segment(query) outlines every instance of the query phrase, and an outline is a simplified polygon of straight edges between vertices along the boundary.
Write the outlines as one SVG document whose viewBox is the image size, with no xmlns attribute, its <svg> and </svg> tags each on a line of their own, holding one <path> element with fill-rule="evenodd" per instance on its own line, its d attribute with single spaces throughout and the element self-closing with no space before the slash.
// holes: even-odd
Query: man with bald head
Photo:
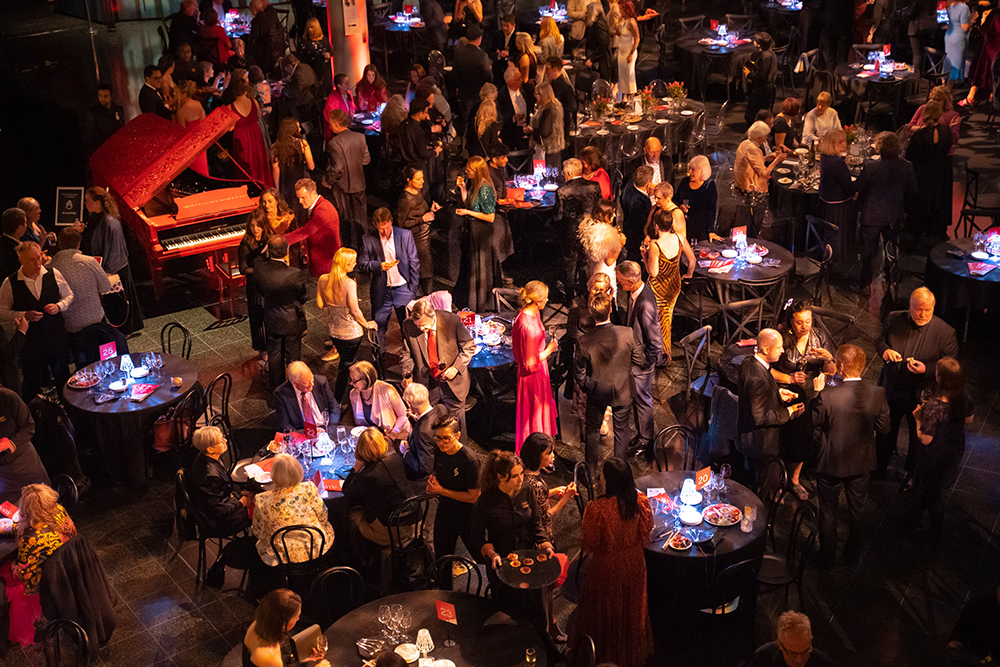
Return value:
<svg viewBox="0 0 1000 667">
<path fill-rule="evenodd" d="M 913 475 L 916 469 L 919 452 L 915 421 L 912 412 L 916 407 L 923 389 L 932 385 L 934 381 L 937 361 L 944 357 L 958 357 L 958 345 L 954 329 L 934 314 L 935 298 L 932 292 L 924 286 L 911 293 L 908 311 L 894 311 L 888 316 L 882 334 L 875 344 L 876 351 L 882 358 L 884 363 L 878 384 L 884 387 L 890 410 L 890 427 L 888 433 L 879 438 L 876 445 L 877 459 L 876 479 L 885 479 L 888 464 L 897 447 L 899 427 L 903 417 L 907 420 L 909 438 L 905 467 L 906 472 L 902 490 L 907 493 L 913 489 Z"/>
<path fill-rule="evenodd" d="M 758 462 L 768 456 L 777 456 L 779 452 L 779 433 L 781 425 L 804 412 L 804 405 L 800 402 L 789 405 L 785 404 L 797 397 L 793 392 L 779 388 L 770 371 L 770 365 L 778 361 L 784 351 L 781 334 L 774 329 L 766 328 L 759 332 L 754 356 L 746 356 L 741 364 L 738 391 L 737 448 L 745 457 L 748 471 L 755 473 Z"/>
<path fill-rule="evenodd" d="M 673 184 L 673 161 L 669 154 L 665 153 L 659 139 L 655 137 L 651 137 L 646 140 L 643 150 L 643 164 L 649 167 L 653 170 L 653 175 L 650 183 L 654 186 L 664 182 Z"/>
</svg>

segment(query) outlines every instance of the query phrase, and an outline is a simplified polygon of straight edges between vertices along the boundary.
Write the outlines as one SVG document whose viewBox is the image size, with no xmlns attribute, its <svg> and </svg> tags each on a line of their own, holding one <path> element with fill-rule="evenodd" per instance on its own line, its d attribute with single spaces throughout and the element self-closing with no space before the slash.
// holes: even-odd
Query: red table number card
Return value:
<svg viewBox="0 0 1000 667">
<path fill-rule="evenodd" d="M 338 479 L 324 479 L 323 482 L 326 491 L 331 492 L 342 492 L 342 480 Z"/>
<path fill-rule="evenodd" d="M 3 502 L 5 503 L 0 504 L 0 514 L 2 514 L 9 519 L 13 519 L 18 512 L 18 507 L 8 501 Z"/>
<path fill-rule="evenodd" d="M 404 14 L 411 15 L 414 13 L 414 5 L 404 5 Z"/>
<path fill-rule="evenodd" d="M 117 356 L 116 345 L 114 342 L 110 342 L 99 347 L 99 352 L 101 361 L 104 361 L 113 358 Z"/>
<path fill-rule="evenodd" d="M 884 56 L 888 58 L 891 54 L 891 44 L 887 44 L 883 46 L 883 50 Z"/>
<path fill-rule="evenodd" d="M 731 228 L 731 239 L 735 242 L 738 238 L 738 237 L 742 236 L 744 240 L 747 238 L 747 226 L 739 226 Z"/>
<path fill-rule="evenodd" d="M 438 619 L 457 626 L 457 617 L 454 605 L 449 603 L 437 600 L 435 602 Z"/>
<path fill-rule="evenodd" d="M 719 26 L 719 21 L 717 20 L 710 20 L 710 29 L 713 31 L 717 31 Z"/>
<path fill-rule="evenodd" d="M 699 490 L 703 488 L 710 482 L 712 475 L 711 467 L 706 467 L 697 471 L 695 476 L 696 490 Z"/>
</svg>

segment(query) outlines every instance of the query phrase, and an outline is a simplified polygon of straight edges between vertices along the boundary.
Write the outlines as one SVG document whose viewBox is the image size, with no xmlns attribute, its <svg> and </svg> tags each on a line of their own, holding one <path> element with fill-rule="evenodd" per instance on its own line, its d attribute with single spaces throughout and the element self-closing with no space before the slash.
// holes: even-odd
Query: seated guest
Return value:
<svg viewBox="0 0 1000 667">
<path fill-rule="evenodd" d="M 427 76 L 426 70 L 418 62 L 411 65 L 409 73 L 409 78 L 404 95 L 404 102 L 407 107 L 414 97 L 416 89 L 422 79 Z"/>
<path fill-rule="evenodd" d="M 23 487 L 30 484 L 49 484 L 49 477 L 31 441 L 35 431 L 35 425 L 28 407 L 20 397 L 11 390 L 0 386 L 0 505 L 4 502 L 15 502 L 20 495 Z"/>
<path fill-rule="evenodd" d="M 950 636 L 946 655 L 949 665 L 977 665 L 988 664 L 993 656 L 1000 655 L 1000 582 L 995 588 L 985 595 L 972 595 L 964 605 Z"/>
<path fill-rule="evenodd" d="M 179 45 L 175 50 L 176 56 L 175 67 L 172 78 L 176 84 L 189 80 L 196 83 L 201 75 L 201 71 L 200 64 L 193 57 L 191 44 L 184 42 Z"/>
<path fill-rule="evenodd" d="M 193 44 L 198 36 L 198 4 L 196 0 L 182 0 L 178 12 L 168 17 L 169 25 L 169 49 L 176 51 L 182 43 Z"/>
<path fill-rule="evenodd" d="M 777 620 L 777 640 L 763 645 L 756 650 L 746 667 L 832 667 L 835 663 L 828 655 L 812 646 L 811 624 L 807 615 L 794 611 L 785 611 Z"/>
<path fill-rule="evenodd" d="M 292 54 L 287 54 L 281 58 L 281 70 L 285 84 L 281 90 L 281 96 L 284 101 L 286 113 L 300 120 L 309 120 L 313 112 L 312 108 L 315 101 L 315 91 L 318 86 L 319 80 L 314 69 L 307 64 L 300 62 L 297 57 Z"/>
<path fill-rule="evenodd" d="M 255 612 L 254 619 L 244 637 L 242 647 L 242 667 L 282 667 L 297 663 L 295 647 L 291 641 L 290 632 L 298 622 L 301 614 L 301 597 L 289 589 L 275 589 L 264 596 Z M 315 650 L 314 654 L 301 662 L 320 667 L 330 667 L 320 651 Z"/>
<path fill-rule="evenodd" d="M 417 480 L 426 479 L 434 469 L 435 452 L 437 451 L 433 425 L 437 420 L 446 415 L 445 407 L 440 404 L 432 406 L 429 401 L 429 395 L 426 387 L 418 383 L 409 383 L 403 393 L 403 400 L 407 407 L 407 415 L 411 424 L 410 437 L 400 446 L 409 479 Z"/>
<path fill-rule="evenodd" d="M 355 95 L 358 111 L 376 112 L 379 106 L 387 102 L 387 86 L 374 64 L 369 63 L 364 69 L 362 76 L 355 89 Z"/>
<path fill-rule="evenodd" d="M 802 142 L 808 145 L 820 141 L 829 131 L 842 129 L 838 113 L 831 107 L 832 97 L 829 92 L 823 91 L 817 96 L 816 107 L 806 114 L 802 134 Z"/>
<path fill-rule="evenodd" d="M 20 515 L 16 527 L 18 546 L 15 558 L 6 561 L 0 569 L 0 578 L 5 582 L 7 599 L 10 605 L 9 614 L 10 620 L 9 639 L 24 647 L 34 643 L 36 621 L 42 617 L 41 603 L 38 595 L 43 563 L 56 549 L 76 535 L 76 527 L 66 511 L 58 502 L 58 494 L 45 483 L 26 484 L 21 490 L 18 504 Z"/>
<path fill-rule="evenodd" d="M 788 97 L 782 103 L 781 110 L 774 118 L 771 135 L 772 139 L 771 145 L 777 148 L 782 146 L 791 151 L 799 145 L 796 135 L 801 118 L 801 105 L 798 99 L 794 97 Z"/>
<path fill-rule="evenodd" d="M 339 109 L 345 112 L 349 117 L 354 115 L 357 110 L 355 103 L 354 98 L 349 89 L 349 78 L 347 74 L 341 73 L 334 76 L 334 90 L 327 98 L 323 112 L 323 118 L 328 118 L 331 111 Z M 332 129 L 324 123 L 324 139 L 328 141 L 333 135 Z"/>
<path fill-rule="evenodd" d="M 687 175 L 676 188 L 672 200 L 685 214 L 688 237 L 699 241 L 712 240 L 719 240 L 719 236 L 714 232 L 717 214 L 718 192 L 715 182 L 712 178 L 711 165 L 707 157 L 698 154 L 689 161 Z"/>
<path fill-rule="evenodd" d="M 351 508 L 349 518 L 352 530 L 369 542 L 382 547 L 390 546 L 389 522 L 391 516 L 406 500 L 409 495 L 403 459 L 394 450 L 390 450 L 387 440 L 377 428 L 367 428 L 359 436 L 355 452 L 356 462 L 343 484 L 343 493 Z M 383 578 L 390 574 L 383 571 Z M 358 542 L 352 542 L 357 548 Z"/>
<path fill-rule="evenodd" d="M 211 536 L 228 536 L 236 534 L 251 525 L 247 507 L 251 501 L 250 496 L 241 494 L 235 488 L 229 472 L 219 459 L 228 451 L 229 445 L 221 430 L 213 425 L 197 429 L 192 438 L 192 444 L 200 453 L 186 471 L 187 488 L 198 523 Z"/>
<path fill-rule="evenodd" d="M 249 70 L 254 67 L 257 67 L 255 59 L 246 55 L 246 42 L 242 39 L 237 38 L 232 40 L 232 54 L 226 64 L 230 72 L 239 69 Z"/>
<path fill-rule="evenodd" d="M 612 195 L 612 191 L 610 178 L 603 166 L 603 157 L 600 151 L 594 146 L 587 146 L 581 152 L 579 157 L 583 166 L 583 175 L 584 179 L 598 183 L 601 189 L 601 197 L 604 199 L 611 199 Z"/>
<path fill-rule="evenodd" d="M 377 379 L 377 371 L 370 362 L 360 361 L 350 367 L 349 382 L 352 388 L 350 392 L 350 399 L 356 426 L 378 426 L 391 441 L 403 440 L 411 433 L 405 406 L 396 390 L 391 384 Z"/>
<path fill-rule="evenodd" d="M 627 258 L 635 259 L 640 257 L 639 249 L 643 239 L 645 226 L 648 221 L 652 206 L 652 202 L 649 193 L 653 170 L 648 165 L 641 165 L 636 169 L 632 179 L 628 184 L 623 184 L 619 199 L 619 203 L 622 209 L 623 217 L 620 225 L 626 237 L 625 249 Z"/>
<path fill-rule="evenodd" d="M 203 18 L 204 23 L 199 29 L 199 37 L 203 43 L 211 44 L 208 48 L 208 56 L 214 63 L 225 65 L 234 54 L 230 40 L 224 27 L 220 25 L 219 17 L 214 10 L 205 14 Z"/>
<path fill-rule="evenodd" d="M 293 360 L 287 367 L 287 379 L 274 390 L 276 419 L 279 430 L 291 429 L 301 433 L 310 422 L 319 432 L 325 430 L 328 424 L 340 422 L 340 407 L 333 395 L 326 377 L 322 375 L 315 376 L 305 363 Z"/>
</svg>

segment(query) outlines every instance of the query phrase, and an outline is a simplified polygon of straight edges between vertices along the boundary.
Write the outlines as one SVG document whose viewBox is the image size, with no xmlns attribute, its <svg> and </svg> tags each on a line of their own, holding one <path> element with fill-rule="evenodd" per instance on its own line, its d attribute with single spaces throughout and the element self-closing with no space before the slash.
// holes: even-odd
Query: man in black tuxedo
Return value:
<svg viewBox="0 0 1000 667">
<path fill-rule="evenodd" d="M 169 120 L 173 114 L 162 97 L 160 90 L 162 75 L 160 70 L 154 65 L 148 65 L 144 70 L 144 84 L 140 90 L 139 97 L 139 106 L 142 113 L 154 113 Z"/>
<path fill-rule="evenodd" d="M 328 121 L 333 134 L 326 144 L 326 150 L 330 158 L 330 165 L 327 173 L 331 180 L 332 196 L 340 217 L 342 245 L 358 250 L 361 246 L 361 236 L 368 231 L 366 193 L 366 184 L 363 167 L 371 162 L 365 135 L 347 129 L 350 122 L 348 115 L 341 109 L 335 109 L 330 113 Z"/>
<path fill-rule="evenodd" d="M 507 69 L 509 61 L 517 64 L 521 54 L 516 45 L 516 35 L 515 31 L 517 20 L 513 13 L 500 18 L 500 30 L 494 33 L 491 40 L 489 56 L 493 62 L 493 81 L 499 81 Z"/>
<path fill-rule="evenodd" d="M 198 13 L 198 3 L 194 0 L 183 0 L 180 4 L 179 11 L 168 17 L 169 24 L 169 49 L 176 51 L 181 43 L 194 44 L 199 36 Z"/>
<path fill-rule="evenodd" d="M 596 473 L 600 452 L 600 431 L 608 406 L 612 409 L 614 437 L 614 455 L 620 457 L 627 456 L 629 411 L 633 398 L 631 368 L 644 366 L 645 360 L 643 351 L 636 342 L 634 332 L 627 327 L 613 325 L 610 321 L 611 296 L 598 293 L 590 297 L 589 310 L 596 323 L 594 328 L 581 336 L 578 343 L 579 347 L 574 362 L 574 381 L 586 394 L 585 431 L 585 459 L 592 473 Z"/>
<path fill-rule="evenodd" d="M 842 484 L 844 489 L 850 514 L 850 529 L 844 552 L 845 560 L 850 564 L 856 563 L 858 554 L 860 517 L 867 497 L 869 474 L 876 466 L 875 445 L 876 432 L 883 434 L 888 431 L 890 422 L 889 409 L 883 388 L 860 378 L 866 366 L 866 355 L 860 347 L 848 344 L 841 346 L 836 355 L 837 368 L 844 381 L 838 386 L 826 388 L 822 375 L 816 378 L 816 389 L 822 391 L 812 405 L 812 422 L 818 433 L 820 443 L 817 467 L 821 552 L 824 567 L 832 566 L 836 551 L 837 537 L 836 518 Z"/>
<path fill-rule="evenodd" d="M 738 387 L 737 448 L 746 459 L 746 467 L 752 477 L 756 475 L 758 462 L 766 457 L 779 455 L 779 434 L 781 425 L 804 412 L 804 406 L 801 402 L 786 406 L 785 402 L 796 398 L 792 392 L 779 389 L 770 371 L 770 365 L 778 361 L 783 351 L 782 337 L 775 329 L 765 328 L 758 334 L 755 354 L 745 358 L 741 364 Z"/>
<path fill-rule="evenodd" d="M 6 209 L 0 218 L 0 226 L 2 233 L 0 237 L 0 278 L 8 276 L 20 269 L 20 262 L 17 253 L 17 248 L 27 230 L 27 217 L 25 211 L 20 208 L 15 207 Z"/>
<path fill-rule="evenodd" d="M 637 436 L 630 449 L 630 454 L 636 454 L 642 451 L 652 453 L 652 443 L 655 433 L 652 389 L 655 377 L 655 369 L 663 354 L 663 342 L 655 296 L 642 280 L 642 269 L 636 261 L 626 261 L 618 264 L 616 270 L 617 280 L 627 295 L 625 322 L 633 331 L 637 345 L 641 346 L 644 357 L 644 364 L 632 366 L 632 372 L 635 384 L 634 413 Z"/>
<path fill-rule="evenodd" d="M 421 384 L 414 382 L 407 385 L 402 398 L 407 407 L 407 412 L 411 425 L 410 436 L 401 449 L 408 478 L 412 480 L 426 480 L 433 473 L 436 448 L 434 423 L 448 413 L 442 404 L 431 406 L 427 388 Z"/>
<path fill-rule="evenodd" d="M 590 216 L 596 203 L 601 197 L 600 185 L 595 181 L 588 181 L 582 177 L 583 169 L 580 159 L 572 158 L 563 163 L 565 182 L 556 192 L 556 210 L 554 218 L 557 234 L 557 239 L 562 249 L 565 270 L 564 285 L 564 302 L 567 303 L 575 297 L 580 280 L 578 274 L 582 264 L 582 249 L 577 233 L 579 225 L 585 217 Z"/>
<path fill-rule="evenodd" d="M 652 169 L 644 164 L 636 168 L 632 179 L 628 183 L 623 185 L 619 200 L 623 214 L 622 229 L 626 236 L 626 245 L 627 257 L 635 259 L 640 257 L 640 247 L 645 234 L 645 229 L 652 207 L 652 201 L 649 196 L 648 188 L 652 175 Z"/>
<path fill-rule="evenodd" d="M 875 341 L 875 349 L 885 362 L 878 382 L 885 390 L 890 409 L 890 426 L 888 432 L 878 437 L 876 478 L 884 479 L 890 459 L 897 446 L 900 422 L 905 418 L 908 426 L 909 441 L 905 465 L 906 475 L 901 490 L 908 492 L 913 490 L 913 478 L 921 447 L 918 442 L 913 411 L 917 406 L 922 390 L 934 382 L 937 361 L 944 357 L 958 357 L 958 345 L 954 329 L 934 314 L 935 296 L 925 287 L 920 287 L 911 294 L 908 311 L 894 311 L 888 316 L 881 336 Z"/>
<path fill-rule="evenodd" d="M 306 424 L 310 424 L 318 431 L 325 431 L 328 424 L 334 424 L 340 421 L 340 405 L 335 399 L 325 376 L 315 376 L 305 363 L 294 360 L 287 368 L 287 379 L 274 390 L 275 410 L 278 431 L 288 429 L 300 432 L 306 430 Z M 325 422 L 323 416 L 324 412 L 327 416 Z"/>
<path fill-rule="evenodd" d="M 380 341 L 384 340 L 391 314 L 394 310 L 402 330 L 406 317 L 406 306 L 419 295 L 420 263 L 411 231 L 394 226 L 391 212 L 383 207 L 372 213 L 376 234 L 362 237 L 362 246 L 358 263 L 360 270 L 372 275 L 370 283 L 370 300 L 372 316 L 376 323 Z"/>
<path fill-rule="evenodd" d="M 264 302 L 264 324 L 267 335 L 267 346 L 270 386 L 276 389 L 285 379 L 285 367 L 293 361 L 299 361 L 301 354 L 301 338 L 306 329 L 304 305 L 308 297 L 305 276 L 301 271 L 288 265 L 288 242 L 283 235 L 275 235 L 269 238 L 267 258 L 259 257 L 254 266 L 254 277 L 255 285 Z"/>
<path fill-rule="evenodd" d="M 522 81 L 519 71 L 515 69 L 507 69 L 503 75 L 505 85 L 500 88 L 496 101 L 498 113 L 503 118 L 503 128 L 501 132 L 501 139 L 511 150 L 518 150 L 527 148 L 529 142 L 523 129 L 529 120 L 534 109 L 535 101 L 533 93 L 529 88 L 521 85 Z"/>
<path fill-rule="evenodd" d="M 545 79 L 549 81 L 555 96 L 563 107 L 563 124 L 565 144 L 570 147 L 570 132 L 576 128 L 577 105 L 576 93 L 564 72 L 561 58 L 554 56 L 546 60 L 544 68 Z"/>
<path fill-rule="evenodd" d="M 316 98 L 316 88 L 319 81 L 315 71 L 310 65 L 300 62 L 297 57 L 292 54 L 286 54 L 281 60 L 281 70 L 285 83 L 281 93 L 284 106 L 285 114 L 303 121 L 311 120 L 312 115 L 312 108 Z"/>
<path fill-rule="evenodd" d="M 462 97 L 463 108 L 461 113 L 466 114 L 478 101 L 478 93 L 483 84 L 493 81 L 492 65 L 488 56 L 480 47 L 483 39 L 483 32 L 478 23 L 472 23 L 466 30 L 467 44 L 456 47 L 453 62 L 453 73 Z"/>
</svg>

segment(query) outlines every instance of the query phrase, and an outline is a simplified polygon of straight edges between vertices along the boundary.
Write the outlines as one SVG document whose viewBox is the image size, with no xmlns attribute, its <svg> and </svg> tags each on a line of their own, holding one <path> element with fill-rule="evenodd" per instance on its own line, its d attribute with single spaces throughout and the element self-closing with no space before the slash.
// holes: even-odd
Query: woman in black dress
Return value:
<svg viewBox="0 0 1000 667">
<path fill-rule="evenodd" d="M 486 161 L 481 157 L 476 156 L 469 159 L 465 169 L 465 176 L 458 176 L 457 183 L 463 204 L 454 213 L 467 219 L 465 250 L 462 254 L 459 275 L 456 284 L 456 303 L 477 313 L 493 307 L 492 289 L 501 285 L 502 281 L 493 239 L 496 204 L 496 196 Z"/>
<path fill-rule="evenodd" d="M 271 159 L 273 174 L 273 181 L 286 202 L 296 202 L 296 196 L 294 185 L 299 179 L 307 178 L 311 170 L 315 169 L 315 165 L 309 144 L 303 137 L 299 121 L 293 117 L 283 118 L 280 124 L 277 139 L 271 148 Z"/>
<path fill-rule="evenodd" d="M 918 186 L 918 194 L 912 208 L 913 231 L 927 236 L 942 237 L 946 235 L 952 211 L 952 160 L 949 154 L 952 144 L 952 134 L 949 128 L 941 126 L 940 121 L 943 114 L 943 106 L 940 101 L 932 100 L 925 105 L 923 120 L 925 125 L 913 134 L 907 147 L 905 158 L 912 163 Z"/>
<path fill-rule="evenodd" d="M 841 257 L 846 251 L 850 239 L 853 235 L 856 221 L 856 205 L 857 191 L 844 157 L 847 149 L 846 132 L 842 129 L 829 131 L 821 140 L 819 146 L 820 152 L 819 217 L 839 227 L 838 243 L 834 246 L 835 257 Z"/>
<path fill-rule="evenodd" d="M 306 22 L 304 33 L 300 39 L 297 56 L 301 62 L 310 65 L 321 80 L 324 92 L 329 91 L 332 77 L 332 69 L 329 64 L 331 58 L 332 48 L 329 41 L 324 35 L 320 21 L 315 17 L 310 17 Z"/>
<path fill-rule="evenodd" d="M 775 116 L 772 128 L 772 147 L 782 146 L 793 151 L 799 143 L 797 138 L 801 131 L 801 105 L 797 97 L 788 97 L 782 102 L 781 111 Z"/>
<path fill-rule="evenodd" d="M 745 112 L 745 121 L 748 126 L 754 122 L 758 112 L 762 109 L 770 110 L 775 96 L 775 81 L 778 70 L 777 59 L 772 49 L 773 39 L 767 32 L 758 32 L 754 38 L 754 43 L 759 49 L 744 66 L 747 85 L 747 104 Z"/>
<path fill-rule="evenodd" d="M 86 254 L 101 258 L 101 266 L 109 276 L 117 275 L 120 280 L 123 294 L 128 303 L 124 319 L 108 312 L 108 320 L 125 335 L 141 330 L 144 327 L 136 289 L 129 265 L 129 255 L 122 225 L 118 217 L 118 211 L 114 200 L 105 188 L 95 186 L 87 189 L 85 196 L 85 207 L 89 214 L 88 220 L 82 232 L 81 250 Z"/>
<path fill-rule="evenodd" d="M 698 154 L 689 161 L 687 175 L 676 188 L 672 199 L 675 205 L 679 206 L 686 216 L 688 238 L 700 241 L 720 239 L 715 233 L 716 227 L 718 192 L 716 184 L 711 177 L 711 165 L 707 157 Z"/>
<path fill-rule="evenodd" d="M 440 207 L 435 201 L 429 205 L 425 197 L 425 181 L 423 171 L 411 166 L 404 170 L 407 185 L 404 189 L 397 204 L 396 222 L 398 226 L 411 232 L 416 246 L 420 267 L 420 283 L 422 295 L 427 296 L 433 291 L 434 277 L 434 265 L 430 239 L 431 224 Z"/>
<path fill-rule="evenodd" d="M 503 128 L 503 122 L 498 116 L 496 104 L 494 100 L 488 98 L 480 103 L 474 119 L 474 139 L 468 143 L 467 150 L 470 156 L 488 157 L 494 154 L 497 144 L 501 143 L 500 134 Z"/>
<path fill-rule="evenodd" d="M 266 334 L 263 321 L 264 302 L 256 288 L 254 277 L 254 262 L 266 251 L 269 235 L 266 213 L 262 207 L 249 214 L 245 233 L 238 248 L 238 259 L 240 271 L 246 278 L 246 289 L 247 309 L 253 350 L 257 351 L 261 360 L 267 361 L 266 344 Z"/>
</svg>

